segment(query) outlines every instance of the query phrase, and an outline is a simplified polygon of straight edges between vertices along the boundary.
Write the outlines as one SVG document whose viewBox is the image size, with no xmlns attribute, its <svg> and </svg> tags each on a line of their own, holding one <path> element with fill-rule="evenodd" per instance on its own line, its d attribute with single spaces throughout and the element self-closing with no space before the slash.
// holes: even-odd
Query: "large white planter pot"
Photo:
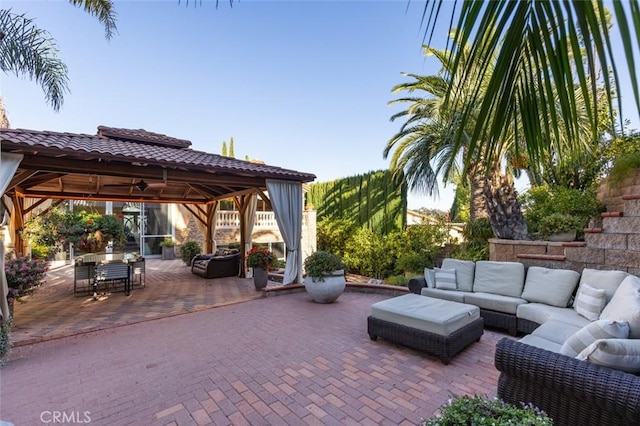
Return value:
<svg viewBox="0 0 640 426">
<path fill-rule="evenodd" d="M 315 303 L 332 303 L 342 294 L 346 286 L 346 281 L 344 275 L 344 270 L 338 270 L 330 273 L 323 273 L 323 280 L 316 279 L 315 282 L 312 277 L 307 276 L 304 280 L 305 289 L 312 298 Z"/>
</svg>

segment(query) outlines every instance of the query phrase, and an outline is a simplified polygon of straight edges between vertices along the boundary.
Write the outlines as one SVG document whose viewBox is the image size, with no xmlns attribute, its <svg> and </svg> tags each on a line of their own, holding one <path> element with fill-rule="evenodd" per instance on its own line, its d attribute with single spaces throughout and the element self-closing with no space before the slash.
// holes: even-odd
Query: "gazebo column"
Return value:
<svg viewBox="0 0 640 426">
<path fill-rule="evenodd" d="M 205 247 L 206 245 L 205 253 L 214 253 L 214 237 L 217 206 L 217 201 L 212 204 L 208 204 L 206 210 L 206 224 Z"/>
<path fill-rule="evenodd" d="M 14 250 L 17 255 L 24 255 L 26 251 L 25 243 L 22 237 L 22 231 L 24 227 L 24 197 L 14 194 L 12 199 L 13 205 L 13 214 L 11 215 L 12 227 L 14 231 L 13 241 L 14 243 Z"/>
</svg>

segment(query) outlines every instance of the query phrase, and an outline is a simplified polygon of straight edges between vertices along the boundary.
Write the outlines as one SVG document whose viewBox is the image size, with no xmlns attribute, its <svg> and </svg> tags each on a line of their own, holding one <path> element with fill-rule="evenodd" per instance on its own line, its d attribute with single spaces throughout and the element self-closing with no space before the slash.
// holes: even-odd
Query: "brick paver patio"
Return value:
<svg viewBox="0 0 640 426">
<path fill-rule="evenodd" d="M 71 296 L 78 316 L 87 315 L 83 321 L 67 320 L 73 327 L 63 326 L 65 316 L 52 318 L 54 331 L 66 330 L 67 337 L 58 338 L 40 328 L 40 336 L 25 337 L 21 345 L 12 350 L 10 362 L 0 370 L 0 419 L 19 425 L 54 423 L 54 415 L 71 422 L 100 425 L 344 425 L 410 425 L 430 416 L 454 394 L 480 394 L 495 396 L 498 373 L 493 366 L 494 344 L 504 335 L 487 330 L 479 343 L 474 343 L 445 366 L 431 356 L 381 340 L 371 342 L 366 331 L 366 320 L 371 304 L 392 296 L 386 295 L 345 292 L 336 303 L 329 305 L 313 304 L 305 292 L 263 298 L 247 290 L 245 295 L 217 301 L 221 306 L 210 308 L 201 301 L 211 297 L 211 286 L 236 287 L 235 280 L 199 280 L 183 285 L 185 292 L 167 294 L 150 291 L 152 287 L 133 293 L 129 298 L 118 292 L 104 302 L 118 303 L 126 318 L 116 318 L 113 310 L 84 330 L 96 329 L 81 333 L 73 328 L 95 316 L 97 303 Z M 174 307 L 190 297 L 187 315 L 177 315 Z M 161 303 L 165 304 L 164 317 L 150 321 L 145 306 L 162 316 Z M 24 304 L 15 310 L 19 328 L 28 336 L 24 320 L 21 327 L 20 310 L 27 311 Z M 152 301 L 154 292 L 167 299 Z M 136 296 L 147 301 L 136 303 Z M 182 284 L 173 282 L 168 287 Z"/>
</svg>

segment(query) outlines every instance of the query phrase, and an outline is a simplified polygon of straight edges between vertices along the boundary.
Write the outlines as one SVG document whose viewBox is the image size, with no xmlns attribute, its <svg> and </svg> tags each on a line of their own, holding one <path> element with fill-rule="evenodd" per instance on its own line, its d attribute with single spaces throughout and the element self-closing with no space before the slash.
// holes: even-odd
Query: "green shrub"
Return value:
<svg viewBox="0 0 640 426">
<path fill-rule="evenodd" d="M 549 426 L 553 424 L 552 420 L 542 411 L 531 405 L 524 405 L 520 407 L 506 403 L 498 399 L 489 400 L 477 395 L 472 396 L 456 396 L 446 404 L 440 407 L 440 415 L 421 421 L 421 426 L 458 426 L 462 425 L 487 426 L 519 425 L 526 426 Z"/>
<path fill-rule="evenodd" d="M 355 222 L 349 219 L 332 219 L 326 218 L 317 223 L 317 242 L 318 250 L 331 252 L 343 257 L 344 257 L 348 240 L 353 237 L 357 229 Z"/>
<path fill-rule="evenodd" d="M 402 275 L 392 275 L 385 279 L 385 284 L 395 286 L 403 287 L 407 287 L 409 279 L 406 276 Z"/>
<path fill-rule="evenodd" d="M 555 213 L 571 215 L 577 218 L 580 222 L 579 229 L 587 228 L 590 218 L 597 215 L 603 211 L 603 207 L 596 197 L 596 192 L 589 190 L 583 191 L 561 187 L 551 188 L 547 186 L 538 186 L 530 189 L 522 194 L 522 204 L 524 208 L 528 229 L 530 233 L 540 232 L 540 223 L 542 219 Z"/>
<path fill-rule="evenodd" d="M 396 243 L 396 251 L 398 255 L 395 267 L 395 273 L 401 273 L 407 272 L 416 273 L 422 273 L 425 267 L 434 267 L 437 256 L 441 249 L 449 238 L 449 229 L 442 219 L 441 221 L 433 224 L 422 224 L 409 226 L 405 231 L 399 234 Z"/>
<path fill-rule="evenodd" d="M 584 226 L 581 220 L 577 217 L 572 215 L 560 213 L 554 213 L 542 218 L 538 224 L 539 228 L 538 231 L 543 237 L 547 237 L 553 234 L 568 232 L 577 232 L 582 230 Z"/>
<path fill-rule="evenodd" d="M 12 318 L 7 319 L 9 320 L 4 321 L 0 321 L 0 366 L 3 366 L 6 362 L 6 357 L 8 354 L 12 345 L 11 338 Z"/>
<path fill-rule="evenodd" d="M 615 184 L 619 183 L 636 170 L 640 169 L 640 152 L 636 152 L 627 154 L 616 159 L 614 164 L 609 174 L 609 184 Z"/>
<path fill-rule="evenodd" d="M 387 271 L 392 270 L 396 257 L 396 253 L 388 243 L 389 238 L 378 234 L 368 229 L 359 229 L 348 242 L 345 251 L 344 261 L 349 265 L 351 271 L 359 274 L 378 279 L 382 279 Z"/>
<path fill-rule="evenodd" d="M 476 261 L 489 259 L 489 244 L 488 239 L 493 238 L 494 234 L 490 222 L 488 218 L 482 218 L 468 222 L 465 227 L 463 233 L 466 240 L 452 253 L 450 257 L 460 259 Z"/>
<path fill-rule="evenodd" d="M 185 265 L 191 265 L 191 262 L 194 257 L 202 253 L 202 249 L 198 243 L 194 241 L 188 241 L 180 247 L 181 258 Z"/>
</svg>

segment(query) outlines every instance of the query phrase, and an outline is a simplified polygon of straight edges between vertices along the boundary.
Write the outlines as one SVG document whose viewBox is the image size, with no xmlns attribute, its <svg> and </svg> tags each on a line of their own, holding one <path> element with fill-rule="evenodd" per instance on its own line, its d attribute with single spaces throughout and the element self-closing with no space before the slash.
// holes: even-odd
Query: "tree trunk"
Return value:
<svg viewBox="0 0 640 426">
<path fill-rule="evenodd" d="M 474 221 L 478 219 L 488 217 L 488 212 L 485 200 L 485 196 L 487 183 L 487 180 L 484 176 L 484 169 L 478 163 L 469 167 L 468 172 L 470 191 L 470 201 L 469 220 Z"/>
<path fill-rule="evenodd" d="M 489 220 L 494 233 L 497 238 L 516 240 L 524 240 L 528 239 L 528 232 L 526 222 L 522 212 L 520 203 L 517 199 L 516 194 L 515 187 L 512 179 L 496 170 L 486 182 L 484 189 L 484 193 Z"/>
</svg>

